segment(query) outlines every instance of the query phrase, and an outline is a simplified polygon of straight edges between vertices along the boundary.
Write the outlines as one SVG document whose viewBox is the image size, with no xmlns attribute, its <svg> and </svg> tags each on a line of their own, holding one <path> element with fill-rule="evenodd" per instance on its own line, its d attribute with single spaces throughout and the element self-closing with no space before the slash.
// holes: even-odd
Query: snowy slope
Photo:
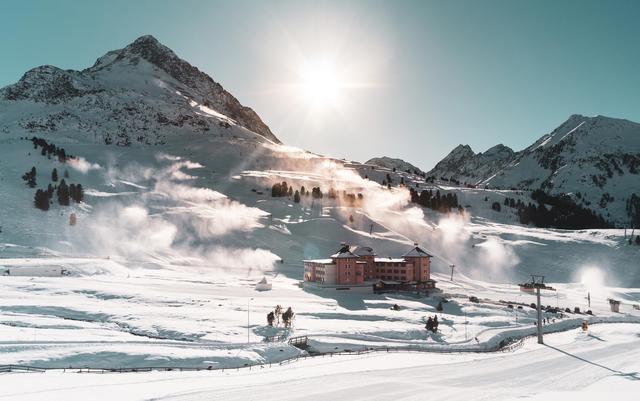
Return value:
<svg viewBox="0 0 640 401">
<path fill-rule="evenodd" d="M 640 350 L 637 324 L 593 325 L 589 333 L 574 331 L 546 336 L 547 346 L 538 345 L 531 338 L 522 349 L 513 352 L 487 355 L 469 354 L 383 353 L 306 359 L 283 365 L 268 365 L 262 368 L 206 372 L 150 372 L 130 374 L 83 373 L 55 371 L 43 373 L 19 373 L 7 374 L 0 377 L 2 397 L 18 400 L 39 400 L 46 392 L 48 399 L 185 400 L 219 399 L 230 400 L 352 400 L 356 399 L 379 400 L 421 400 L 428 393 L 431 400 L 513 400 L 525 398 L 536 400 L 592 400 L 599 399 L 636 400 L 637 393 Z"/>
<path fill-rule="evenodd" d="M 500 144 L 483 153 L 476 154 L 467 146 L 460 145 L 426 174 L 438 177 L 453 178 L 465 183 L 500 188 L 541 189 L 553 194 L 569 193 L 578 204 L 591 209 L 618 225 L 629 225 L 629 217 L 626 210 L 626 203 L 632 194 L 640 194 L 640 124 L 625 120 L 601 116 L 591 117 L 573 115 L 551 133 L 543 136 L 524 150 L 516 152 Z"/>
<path fill-rule="evenodd" d="M 3 89 L 0 104 L 0 263 L 3 271 L 37 271 L 23 276 L 1 276 L 0 363 L 32 363 L 53 366 L 102 363 L 109 365 L 175 364 L 233 366 L 239 363 L 277 361 L 299 352 L 284 344 L 264 345 L 263 338 L 278 334 L 309 334 L 322 347 L 410 344 L 425 346 L 474 345 L 463 328 L 489 342 L 499 330 L 532 330 L 532 310 L 521 311 L 519 318 L 499 300 L 530 303 L 533 297 L 521 294 L 515 285 L 534 273 L 543 274 L 561 290 L 558 297 L 545 296 L 546 303 L 585 308 L 585 293 L 592 291 L 594 313 L 608 318 L 606 298 L 612 296 L 625 301 L 622 317 L 638 318 L 631 305 L 638 302 L 640 248 L 626 246 L 623 230 L 560 231 L 523 227 L 481 205 L 519 194 L 511 190 L 461 188 L 426 182 L 421 175 L 323 157 L 277 143 L 252 116 L 234 110 L 233 101 L 200 82 L 198 73 L 164 64 L 139 46 L 156 46 L 174 65 L 186 67 L 148 37 L 99 59 L 95 66 L 79 73 L 44 67 L 25 76 L 17 85 Z M 297 284 L 302 277 L 302 260 L 332 254 L 341 241 L 373 247 L 380 256 L 399 256 L 417 241 L 432 253 L 435 278 L 450 300 L 440 336 L 427 336 L 423 328 L 426 315 L 434 313 L 439 297 L 416 298 L 412 295 L 341 296 L 303 291 Z M 81 183 L 85 189 L 85 201 L 65 207 L 53 203 L 46 213 L 32 207 L 35 188 L 28 188 L 20 176 L 36 166 L 37 189 L 50 184 L 52 168 L 68 172 L 68 182 Z M 460 200 L 470 213 L 446 216 L 411 204 L 408 189 L 397 185 L 402 178 L 408 186 L 458 192 Z M 271 185 L 284 181 L 296 189 L 320 187 L 326 195 L 332 187 L 338 195 L 335 199 L 304 196 L 298 204 L 290 197 L 270 197 Z M 297 314 L 293 331 L 266 327 L 264 315 L 276 305 L 292 306 Z M 76 157 L 64 163 L 42 155 L 26 137 L 40 136 Z M 271 293 L 257 293 L 253 286 L 264 274 L 274 284 Z M 346 202 L 342 192 L 364 195 L 359 203 Z M 43 277 L 51 269 L 65 269 L 71 276 Z M 481 305 L 469 303 L 469 294 L 491 300 Z M 394 179 L 391 190 L 379 184 L 388 174 Z M 448 280 L 449 264 L 455 264 L 455 281 Z M 571 325 L 585 315 L 576 315 L 561 322 Z M 70 213 L 77 214 L 77 225 L 69 226 Z M 402 311 L 390 310 L 392 304 L 400 304 Z"/>
</svg>

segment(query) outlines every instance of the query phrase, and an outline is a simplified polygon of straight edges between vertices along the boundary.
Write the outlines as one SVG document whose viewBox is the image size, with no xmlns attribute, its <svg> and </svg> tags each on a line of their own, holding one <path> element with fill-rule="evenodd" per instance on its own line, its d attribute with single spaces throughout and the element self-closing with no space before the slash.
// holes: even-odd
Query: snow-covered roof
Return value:
<svg viewBox="0 0 640 401">
<path fill-rule="evenodd" d="M 336 259 L 349 258 L 359 258 L 359 256 L 349 251 L 345 251 L 347 252 L 339 252 L 335 254 L 331 255 L 331 257 Z"/>
<path fill-rule="evenodd" d="M 415 247 L 405 254 L 404 253 L 403 257 L 432 257 L 432 255 L 431 255 L 416 245 Z"/>
<path fill-rule="evenodd" d="M 365 246 L 352 246 L 350 249 L 351 252 L 359 256 L 375 256 L 375 254 L 373 250 L 373 248 Z"/>
<path fill-rule="evenodd" d="M 338 252 L 330 256 L 334 259 L 355 258 L 358 258 L 359 256 L 351 252 L 350 248 L 351 247 L 347 245 L 343 245 L 338 251 Z"/>
<path fill-rule="evenodd" d="M 308 260 L 303 260 L 303 262 L 315 263 L 320 264 L 333 264 L 333 260 L 331 259 L 306 259 Z"/>
<path fill-rule="evenodd" d="M 374 262 L 391 263 L 402 263 L 407 262 L 402 258 L 401 258 L 381 257 L 376 257 L 378 258 L 374 258 Z"/>
<path fill-rule="evenodd" d="M 403 283 L 399 281 L 384 280 L 380 280 L 378 281 L 388 285 L 394 285 L 392 284 L 398 285 Z"/>
</svg>

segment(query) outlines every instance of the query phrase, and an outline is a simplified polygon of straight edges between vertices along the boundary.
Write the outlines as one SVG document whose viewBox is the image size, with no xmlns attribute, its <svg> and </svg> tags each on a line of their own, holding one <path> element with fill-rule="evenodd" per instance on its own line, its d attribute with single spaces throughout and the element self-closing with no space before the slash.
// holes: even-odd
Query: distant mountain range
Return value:
<svg viewBox="0 0 640 401">
<path fill-rule="evenodd" d="M 440 180 L 452 180 L 463 185 L 509 189 L 541 189 L 550 194 L 569 194 L 576 202 L 597 212 L 610 221 L 622 224 L 628 223 L 628 203 L 634 193 L 640 196 L 640 124 L 626 120 L 602 116 L 590 117 L 573 115 L 549 134 L 545 135 L 523 150 L 516 152 L 502 144 L 495 146 L 484 152 L 476 153 L 467 145 L 459 145 L 426 174 Z M 411 165 L 399 159 L 391 159 L 396 166 Z M 374 164 L 381 159 L 371 159 Z"/>
<path fill-rule="evenodd" d="M 82 141 L 127 146 L 137 143 L 152 145 L 166 144 L 169 137 L 185 134 L 207 134 L 231 139 L 254 138 L 262 142 L 281 143 L 253 109 L 244 106 L 232 95 L 210 77 L 179 57 L 151 36 L 142 36 L 124 48 L 108 52 L 88 68 L 81 71 L 63 70 L 53 66 L 41 66 L 28 71 L 17 83 L 0 89 L 0 134 L 23 132 L 30 136 L 43 136 L 58 132 Z M 477 154 L 467 145 L 459 145 L 426 174 L 411 163 L 387 157 L 370 159 L 367 163 L 446 181 L 462 185 L 510 189 L 541 189 L 552 194 L 568 193 L 576 203 L 593 210 L 612 222 L 625 225 L 628 220 L 627 205 L 633 194 L 640 195 L 640 124 L 625 120 L 601 116 L 593 117 L 574 115 L 557 128 L 518 153 L 501 144 Z"/>
</svg>

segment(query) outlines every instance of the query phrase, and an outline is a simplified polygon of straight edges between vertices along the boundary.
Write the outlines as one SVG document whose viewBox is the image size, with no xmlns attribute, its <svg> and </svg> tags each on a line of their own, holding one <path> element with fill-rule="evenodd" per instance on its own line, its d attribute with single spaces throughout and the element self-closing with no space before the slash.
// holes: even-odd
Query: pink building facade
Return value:
<svg viewBox="0 0 640 401">
<path fill-rule="evenodd" d="M 343 245 L 338 252 L 326 259 L 304 260 L 305 271 L 304 280 L 308 282 L 313 282 L 327 286 L 359 286 L 380 283 L 402 286 L 411 285 L 426 289 L 435 288 L 435 281 L 430 279 L 430 260 L 432 256 L 416 245 L 400 258 L 382 257 L 377 257 L 372 248 L 368 247 Z"/>
</svg>

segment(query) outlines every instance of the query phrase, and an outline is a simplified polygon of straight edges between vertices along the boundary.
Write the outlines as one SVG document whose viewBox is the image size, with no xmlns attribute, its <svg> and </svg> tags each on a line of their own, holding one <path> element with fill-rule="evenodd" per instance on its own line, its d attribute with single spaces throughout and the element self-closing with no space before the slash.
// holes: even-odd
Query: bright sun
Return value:
<svg viewBox="0 0 640 401">
<path fill-rule="evenodd" d="M 308 101 L 318 105 L 334 104 L 338 102 L 344 85 L 341 81 L 340 77 L 332 63 L 325 61 L 306 63 L 301 66 L 299 74 L 299 86 L 300 94 Z"/>
</svg>

